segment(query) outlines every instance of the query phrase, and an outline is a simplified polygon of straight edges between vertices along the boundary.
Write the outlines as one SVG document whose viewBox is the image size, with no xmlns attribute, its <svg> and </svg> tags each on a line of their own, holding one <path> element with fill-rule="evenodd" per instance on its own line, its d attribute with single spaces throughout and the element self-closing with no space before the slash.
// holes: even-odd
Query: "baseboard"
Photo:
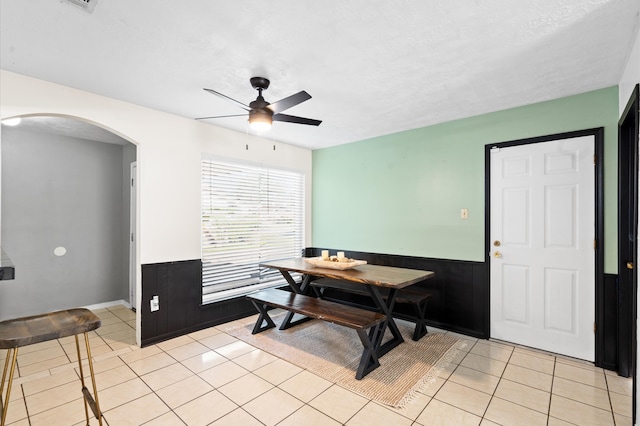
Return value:
<svg viewBox="0 0 640 426">
<path fill-rule="evenodd" d="M 126 308 L 131 309 L 131 305 L 127 302 L 122 299 L 118 300 L 96 304 L 89 305 L 83 307 L 90 310 L 94 310 L 107 308 L 119 305 L 124 305 Z"/>
</svg>

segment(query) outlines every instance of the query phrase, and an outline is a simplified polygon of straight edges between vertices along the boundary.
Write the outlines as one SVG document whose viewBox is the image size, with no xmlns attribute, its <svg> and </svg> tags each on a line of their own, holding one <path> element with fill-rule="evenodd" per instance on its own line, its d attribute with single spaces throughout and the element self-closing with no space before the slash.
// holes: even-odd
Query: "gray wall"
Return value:
<svg viewBox="0 0 640 426">
<path fill-rule="evenodd" d="M 132 156 L 129 150 L 126 155 L 123 146 L 2 127 L 2 205 L 2 246 L 16 266 L 16 280 L 0 281 L 0 320 L 20 316 L 123 299 L 128 300 L 128 216 L 128 193 L 124 194 L 124 179 L 129 173 L 122 165 Z M 66 247 L 66 255 L 59 257 L 52 253 L 57 246 Z"/>
</svg>

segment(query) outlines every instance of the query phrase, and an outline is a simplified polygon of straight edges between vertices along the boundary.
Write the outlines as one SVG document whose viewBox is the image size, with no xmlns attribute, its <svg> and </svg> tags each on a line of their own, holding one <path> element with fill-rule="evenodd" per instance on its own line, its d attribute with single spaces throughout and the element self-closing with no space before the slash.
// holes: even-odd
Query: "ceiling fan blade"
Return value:
<svg viewBox="0 0 640 426">
<path fill-rule="evenodd" d="M 302 91 L 288 97 L 282 99 L 267 106 L 267 108 L 271 110 L 275 114 L 290 108 L 312 98 L 306 91 Z"/>
<path fill-rule="evenodd" d="M 211 89 L 203 88 L 203 90 L 222 98 L 230 101 L 234 103 L 242 108 L 247 111 L 250 111 L 251 109 L 250 107 L 236 100 L 216 91 Z"/>
<path fill-rule="evenodd" d="M 222 118 L 233 117 L 248 116 L 248 114 L 238 114 L 234 115 L 231 115 L 217 116 L 203 117 L 195 118 L 195 120 L 202 120 L 211 119 Z"/>
<path fill-rule="evenodd" d="M 273 114 L 273 121 L 287 122 L 299 124 L 311 125 L 315 126 L 319 126 L 322 121 L 318 120 L 289 115 L 283 114 Z"/>
</svg>

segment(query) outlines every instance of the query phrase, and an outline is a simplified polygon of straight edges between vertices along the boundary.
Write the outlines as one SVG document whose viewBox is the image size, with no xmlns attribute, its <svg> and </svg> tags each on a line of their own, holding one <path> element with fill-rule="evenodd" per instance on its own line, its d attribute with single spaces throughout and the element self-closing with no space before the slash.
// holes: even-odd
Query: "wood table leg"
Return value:
<svg viewBox="0 0 640 426">
<path fill-rule="evenodd" d="M 372 340 L 371 337 L 376 335 L 379 328 L 381 328 L 381 323 L 373 327 L 372 328 L 372 332 L 368 334 L 365 330 L 357 329 L 358 334 L 364 347 L 360 362 L 355 377 L 358 381 L 366 375 L 380 365 L 376 349 Z"/>
<path fill-rule="evenodd" d="M 293 291 L 298 294 L 306 294 L 310 285 L 311 279 L 311 275 L 304 275 L 302 282 L 299 286 L 291 276 L 288 271 L 282 270 L 281 269 L 281 273 Z M 301 323 L 308 321 L 311 318 L 304 318 L 294 321 L 293 322 L 294 312 L 287 312 L 283 321 L 279 329 L 281 330 L 285 330 Z"/>
<path fill-rule="evenodd" d="M 396 289 L 389 289 L 386 302 L 380 293 L 377 287 L 372 285 L 366 285 L 374 302 L 380 311 L 381 311 L 386 315 L 386 319 L 377 332 L 377 336 L 374 337 L 374 346 L 379 357 L 381 357 L 400 344 L 404 342 L 404 340 L 393 318 L 391 313 L 395 304 L 395 300 L 397 292 Z M 391 330 L 392 337 L 389 341 L 382 343 L 384 335 L 387 329 Z"/>
<path fill-rule="evenodd" d="M 288 271 L 280 270 L 281 274 L 285 279 L 293 291 L 298 294 L 305 294 L 310 284 L 311 279 L 311 275 L 304 275 L 302 282 L 300 285 L 293 279 Z"/>
<path fill-rule="evenodd" d="M 427 334 L 428 332 L 425 321 L 426 310 L 428 301 L 423 301 L 425 302 L 413 305 L 413 308 L 416 315 L 416 319 L 414 333 L 411 340 L 417 341 Z"/>
</svg>

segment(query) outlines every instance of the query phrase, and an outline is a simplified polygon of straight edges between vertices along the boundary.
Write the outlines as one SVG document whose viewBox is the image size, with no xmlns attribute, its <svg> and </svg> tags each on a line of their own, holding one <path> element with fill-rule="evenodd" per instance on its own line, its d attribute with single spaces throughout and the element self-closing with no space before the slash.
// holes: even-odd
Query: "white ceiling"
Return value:
<svg viewBox="0 0 640 426">
<path fill-rule="evenodd" d="M 65 117 L 44 115 L 22 117 L 18 127 L 16 129 L 32 131 L 33 132 L 58 135 L 93 141 L 122 145 L 129 144 L 127 140 L 107 130 L 93 124 L 76 119 L 70 119 Z M 6 125 L 2 124 L 3 130 Z"/>
<path fill-rule="evenodd" d="M 190 118 L 244 113 L 238 106 L 201 90 L 208 87 L 247 104 L 257 96 L 248 81 L 251 76 L 269 77 L 272 86 L 263 95 L 270 103 L 305 89 L 314 98 L 290 109 L 285 113 L 324 120 L 319 127 L 277 122 L 265 137 L 313 149 L 341 144 L 617 85 L 639 26 L 640 0 L 453 0 L 284 0 L 268 2 L 261 0 L 224 1 L 220 0 L 89 0 L 96 5 L 91 14 L 63 0 L 1 0 L 0 5 L 0 66 L 4 69 Z M 248 131 L 244 116 L 207 121 L 243 132 Z"/>
</svg>

